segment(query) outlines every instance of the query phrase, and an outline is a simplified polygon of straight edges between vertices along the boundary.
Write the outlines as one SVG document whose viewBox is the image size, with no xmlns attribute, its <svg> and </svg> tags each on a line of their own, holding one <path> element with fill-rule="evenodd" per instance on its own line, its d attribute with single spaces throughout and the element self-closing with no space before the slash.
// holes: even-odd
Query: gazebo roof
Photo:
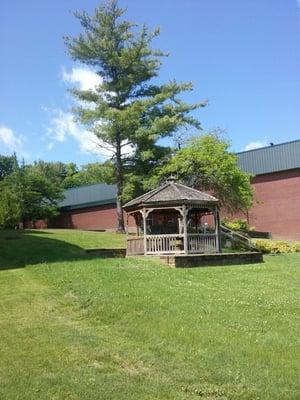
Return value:
<svg viewBox="0 0 300 400">
<path fill-rule="evenodd" d="M 169 179 L 163 185 L 140 196 L 126 203 L 123 207 L 126 211 L 137 209 L 141 207 L 160 206 L 165 207 L 175 205 L 179 205 L 188 204 L 198 206 L 209 206 L 218 204 L 218 199 L 209 194 L 175 182 L 173 179 Z"/>
</svg>

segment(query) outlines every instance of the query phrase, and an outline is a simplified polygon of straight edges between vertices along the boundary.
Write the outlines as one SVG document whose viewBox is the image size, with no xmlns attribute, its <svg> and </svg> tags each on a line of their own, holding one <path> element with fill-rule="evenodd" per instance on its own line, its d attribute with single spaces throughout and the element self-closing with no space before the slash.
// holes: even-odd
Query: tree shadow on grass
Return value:
<svg viewBox="0 0 300 400">
<path fill-rule="evenodd" d="M 1 232 L 0 239 L 0 271 L 3 270 L 18 268 L 23 268 L 28 265 L 43 263 L 47 263 L 68 261 L 91 258 L 93 256 L 88 256 L 83 248 L 66 242 L 61 240 L 49 238 L 42 235 L 37 235 L 35 230 L 33 236 L 30 231 L 8 231 L 6 232 Z"/>
</svg>

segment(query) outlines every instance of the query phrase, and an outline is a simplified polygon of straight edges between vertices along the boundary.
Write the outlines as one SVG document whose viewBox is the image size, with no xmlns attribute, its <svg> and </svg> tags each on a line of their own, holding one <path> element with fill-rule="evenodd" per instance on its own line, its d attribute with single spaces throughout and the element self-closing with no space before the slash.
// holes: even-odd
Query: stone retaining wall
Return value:
<svg viewBox="0 0 300 400">
<path fill-rule="evenodd" d="M 126 249 L 120 248 L 121 249 L 116 248 L 114 249 L 86 249 L 86 253 L 89 254 L 102 257 L 106 257 L 110 258 L 117 257 L 125 257 L 126 255 Z"/>
<path fill-rule="evenodd" d="M 184 255 L 160 256 L 160 259 L 167 264 L 174 267 L 184 268 L 187 267 L 203 267 L 212 266 L 235 265 L 248 264 L 259 263 L 263 262 L 263 257 L 262 253 L 258 252 L 247 252 L 245 253 L 232 253 L 212 254 Z"/>
</svg>

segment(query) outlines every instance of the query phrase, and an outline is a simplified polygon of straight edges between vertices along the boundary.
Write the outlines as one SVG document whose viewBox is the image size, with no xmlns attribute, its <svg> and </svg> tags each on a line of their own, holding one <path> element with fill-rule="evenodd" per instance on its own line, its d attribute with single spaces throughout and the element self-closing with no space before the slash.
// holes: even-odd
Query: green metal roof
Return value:
<svg viewBox="0 0 300 400">
<path fill-rule="evenodd" d="M 107 204 L 112 204 L 116 203 L 117 190 L 115 185 L 109 185 L 102 183 L 98 183 L 100 184 L 86 185 L 82 186 L 65 190 L 64 194 L 66 198 L 58 204 L 63 210 L 70 209 L 83 208 L 100 205 Z"/>
<path fill-rule="evenodd" d="M 256 175 L 287 170 L 292 169 L 300 168 L 300 139 L 293 141 L 272 145 L 265 147 L 237 153 L 238 159 L 238 164 L 241 169 L 252 174 Z"/>
</svg>

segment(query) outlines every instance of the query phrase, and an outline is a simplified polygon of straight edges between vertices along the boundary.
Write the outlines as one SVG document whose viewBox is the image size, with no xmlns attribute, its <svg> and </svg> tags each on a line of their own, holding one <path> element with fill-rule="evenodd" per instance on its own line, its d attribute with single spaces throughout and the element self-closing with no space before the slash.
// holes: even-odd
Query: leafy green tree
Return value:
<svg viewBox="0 0 300 400">
<path fill-rule="evenodd" d="M 72 163 L 67 164 L 60 162 L 47 162 L 40 160 L 35 161 L 33 165 L 27 166 L 28 169 L 40 176 L 45 178 L 58 185 L 63 185 L 63 183 L 66 179 L 75 175 L 78 171 L 76 164 Z"/>
<path fill-rule="evenodd" d="M 2 229 L 13 228 L 20 222 L 21 218 L 21 204 L 20 200 L 16 194 L 10 186 L 2 181 L 0 183 L 0 228 Z"/>
<path fill-rule="evenodd" d="M 151 189 L 158 183 L 159 177 L 159 172 L 163 166 L 168 162 L 172 154 L 172 149 L 169 147 L 155 145 L 147 151 L 135 153 L 134 158 L 131 163 L 128 163 L 125 168 L 125 180 L 123 190 L 123 197 L 124 201 L 128 201 L 131 199 L 140 195 L 146 191 Z"/>
<path fill-rule="evenodd" d="M 63 199 L 62 187 L 56 182 L 44 175 L 42 175 L 26 167 L 16 177 L 19 181 L 19 187 L 21 191 L 22 207 L 22 219 L 27 220 L 48 219 L 58 214 L 58 202 Z"/>
<path fill-rule="evenodd" d="M 111 184 L 115 183 L 113 165 L 110 161 L 108 161 L 102 164 L 98 163 L 90 163 L 86 165 L 82 166 L 81 170 L 80 170 L 73 174 L 66 177 L 62 183 L 64 188 L 68 188 L 91 184 L 100 183 L 104 183 Z"/>
<path fill-rule="evenodd" d="M 187 184 L 199 189 L 213 193 L 220 201 L 222 206 L 230 212 L 245 211 L 251 207 L 253 198 L 253 190 L 250 183 L 250 175 L 241 170 L 237 164 L 237 156 L 229 150 L 230 143 L 216 134 L 206 134 L 199 137 L 194 138 L 189 141 L 186 146 L 178 151 L 166 166 L 165 165 L 159 173 L 163 176 L 167 176 L 171 174 L 177 175 L 178 178 Z"/>
<path fill-rule="evenodd" d="M 7 194 L 6 199 L 11 193 L 15 194 L 12 198 L 12 203 L 14 203 L 16 208 L 20 208 L 20 215 L 18 212 L 19 222 L 29 220 L 34 221 L 38 219 L 48 219 L 58 214 L 58 202 L 63 199 L 62 187 L 54 181 L 30 166 L 22 165 L 13 173 L 9 175 L 2 181 L 2 185 L 6 188 Z"/>
<path fill-rule="evenodd" d="M 3 180 L 5 177 L 6 176 L 13 173 L 18 167 L 18 163 L 17 158 L 15 152 L 12 156 L 8 156 L 0 155 L 0 180 Z"/>
<path fill-rule="evenodd" d="M 158 28 L 153 32 L 149 32 L 145 25 L 139 32 L 135 23 L 127 21 L 123 18 L 124 10 L 119 7 L 117 0 L 111 0 L 96 9 L 94 15 L 90 16 L 85 13 L 76 13 L 84 32 L 73 38 L 69 37 L 65 39 L 70 54 L 73 59 L 92 67 L 101 78 L 101 83 L 94 90 L 84 90 L 74 89 L 73 94 L 80 104 L 86 104 L 73 109 L 79 121 L 90 129 L 99 139 L 100 145 L 111 151 L 114 165 L 114 172 L 117 191 L 118 231 L 124 231 L 122 204 L 124 197 L 124 180 L 127 167 L 132 178 L 136 160 L 143 161 L 145 165 L 151 157 L 151 153 L 157 144 L 158 139 L 172 135 L 177 130 L 184 126 L 192 125 L 199 128 L 200 124 L 195 118 L 191 116 L 190 112 L 206 104 L 204 102 L 191 105 L 181 100 L 179 96 L 182 92 L 192 90 L 192 83 L 178 83 L 174 80 L 160 85 L 152 80 L 158 76 L 161 64 L 161 57 L 166 56 L 163 52 L 152 49 L 151 44 L 153 39 L 159 35 Z"/>
</svg>

